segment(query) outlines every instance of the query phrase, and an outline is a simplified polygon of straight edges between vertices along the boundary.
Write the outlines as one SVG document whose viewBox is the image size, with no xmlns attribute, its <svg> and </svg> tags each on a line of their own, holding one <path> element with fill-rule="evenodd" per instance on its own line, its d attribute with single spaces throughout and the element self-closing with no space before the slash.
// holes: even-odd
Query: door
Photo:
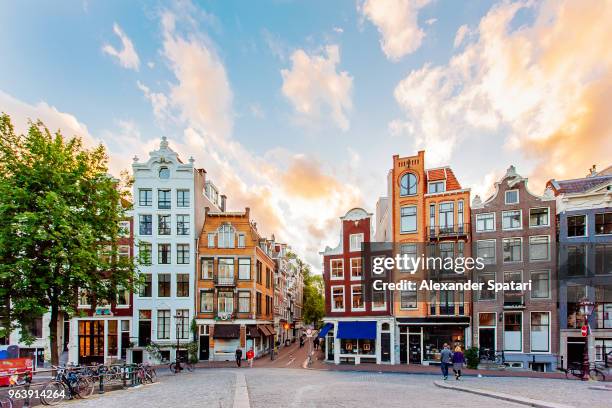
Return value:
<svg viewBox="0 0 612 408">
<path fill-rule="evenodd" d="M 495 328 L 479 328 L 479 344 L 480 354 L 486 358 L 494 360 L 495 358 Z"/>
<path fill-rule="evenodd" d="M 585 345 L 585 341 L 580 338 L 568 338 L 567 349 L 567 358 L 566 367 L 573 363 L 580 363 L 583 361 L 583 357 Z"/>
<path fill-rule="evenodd" d="M 141 320 L 139 321 L 138 342 L 139 347 L 145 347 L 151 343 L 151 320 Z"/>
<path fill-rule="evenodd" d="M 403 364 L 407 364 L 408 362 L 408 343 L 407 341 L 408 337 L 407 333 L 400 333 L 400 363 Z"/>
<path fill-rule="evenodd" d="M 70 322 L 68 321 L 64 321 L 63 341 L 63 351 L 68 351 L 68 344 L 70 340 Z"/>
<path fill-rule="evenodd" d="M 333 361 L 334 359 L 334 341 L 335 341 L 333 333 L 328 332 L 328 336 L 327 334 L 326 339 L 327 360 Z"/>
<path fill-rule="evenodd" d="M 79 351 L 78 364 L 104 363 L 104 321 L 100 320 L 82 320 L 78 322 L 79 330 L 78 337 Z"/>
<path fill-rule="evenodd" d="M 409 334 L 409 360 L 410 364 L 421 364 L 421 334 Z"/>
<path fill-rule="evenodd" d="M 391 358 L 390 333 L 381 333 L 381 361 L 386 362 L 390 362 Z"/>
<path fill-rule="evenodd" d="M 199 345 L 199 360 L 209 360 L 209 336 L 200 336 Z"/>
</svg>

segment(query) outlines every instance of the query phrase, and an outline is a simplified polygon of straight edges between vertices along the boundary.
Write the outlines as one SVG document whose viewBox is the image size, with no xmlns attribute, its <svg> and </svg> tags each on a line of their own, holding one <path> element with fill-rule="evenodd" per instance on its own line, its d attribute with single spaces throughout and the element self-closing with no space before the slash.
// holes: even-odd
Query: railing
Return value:
<svg viewBox="0 0 612 408">
<path fill-rule="evenodd" d="M 215 280 L 216 285 L 221 286 L 235 286 L 235 276 L 220 276 L 216 275 Z"/>
<path fill-rule="evenodd" d="M 523 292 L 519 291 L 514 291 L 510 292 L 504 292 L 504 308 L 508 309 L 521 308 L 525 308 L 524 296 Z"/>
<path fill-rule="evenodd" d="M 465 316 L 466 312 L 465 302 L 459 302 L 437 303 L 433 303 L 429 302 L 428 305 L 429 316 Z"/>
<path fill-rule="evenodd" d="M 429 237 L 431 238 L 435 238 L 451 236 L 464 236 L 469 234 L 470 230 L 470 223 L 461 223 L 463 224 L 443 225 L 444 226 L 438 225 L 430 226 L 428 227 Z"/>
</svg>

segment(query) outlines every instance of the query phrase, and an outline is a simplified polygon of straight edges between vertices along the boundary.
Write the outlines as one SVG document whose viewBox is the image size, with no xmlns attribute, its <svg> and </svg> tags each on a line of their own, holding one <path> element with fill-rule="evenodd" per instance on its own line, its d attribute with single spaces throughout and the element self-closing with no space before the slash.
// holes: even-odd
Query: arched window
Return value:
<svg viewBox="0 0 612 408">
<path fill-rule="evenodd" d="M 415 175 L 411 173 L 406 173 L 401 177 L 400 182 L 400 195 L 403 196 L 412 195 L 416 195 L 417 191 L 417 179 Z"/>
<path fill-rule="evenodd" d="M 219 227 L 217 232 L 218 248 L 235 248 L 234 242 L 235 238 L 235 229 L 229 224 L 224 224 Z"/>
<path fill-rule="evenodd" d="M 161 167 L 159 171 L 159 178 L 162 179 L 168 179 L 170 176 L 170 170 L 166 167 Z"/>
</svg>

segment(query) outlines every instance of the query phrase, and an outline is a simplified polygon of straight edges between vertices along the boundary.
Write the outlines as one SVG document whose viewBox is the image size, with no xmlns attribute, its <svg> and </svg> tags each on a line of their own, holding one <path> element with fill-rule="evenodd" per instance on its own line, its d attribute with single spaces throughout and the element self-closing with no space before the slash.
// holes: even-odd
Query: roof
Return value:
<svg viewBox="0 0 612 408">
<path fill-rule="evenodd" d="M 446 181 L 446 191 L 455 190 L 459 190 L 462 188 L 454 173 L 450 167 L 446 166 L 445 167 L 429 169 L 426 170 L 428 182 L 439 181 Z"/>
<path fill-rule="evenodd" d="M 600 185 L 602 185 L 612 181 L 612 175 L 604 175 L 600 176 L 595 176 L 577 179 L 567 180 L 552 181 L 556 189 L 558 194 L 584 193 Z"/>
</svg>

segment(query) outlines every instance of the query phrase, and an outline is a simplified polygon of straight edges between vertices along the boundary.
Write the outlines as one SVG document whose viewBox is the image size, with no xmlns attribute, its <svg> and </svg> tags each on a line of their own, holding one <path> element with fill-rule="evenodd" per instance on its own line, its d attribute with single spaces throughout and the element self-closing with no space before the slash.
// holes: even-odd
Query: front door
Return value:
<svg viewBox="0 0 612 408">
<path fill-rule="evenodd" d="M 209 336 L 200 336 L 199 345 L 199 360 L 209 360 Z"/>
<path fill-rule="evenodd" d="M 483 356 L 490 359 L 494 359 L 495 353 L 495 328 L 479 328 L 479 345 L 481 356 Z"/>
<path fill-rule="evenodd" d="M 391 351 L 390 340 L 390 333 L 381 333 L 381 361 L 385 362 L 389 362 L 391 359 L 391 354 L 390 349 Z"/>
<path fill-rule="evenodd" d="M 151 342 L 151 320 L 139 320 L 138 342 L 138 346 L 143 347 L 148 346 Z"/>
<path fill-rule="evenodd" d="M 327 342 L 326 346 L 327 352 L 327 360 L 333 361 L 334 359 L 334 341 L 335 341 L 333 333 L 334 332 L 330 333 L 328 331 L 328 335 L 326 337 Z"/>
<path fill-rule="evenodd" d="M 581 338 L 569 337 L 567 345 L 567 358 L 566 367 L 573 363 L 580 363 L 583 361 L 583 357 L 585 345 L 585 341 Z"/>
<path fill-rule="evenodd" d="M 408 338 L 409 354 L 409 364 L 421 364 L 421 334 L 409 334 Z"/>
<path fill-rule="evenodd" d="M 400 333 L 400 363 L 403 364 L 407 364 L 408 362 L 408 341 L 407 343 L 408 334 L 404 332 L 405 333 Z"/>
</svg>

